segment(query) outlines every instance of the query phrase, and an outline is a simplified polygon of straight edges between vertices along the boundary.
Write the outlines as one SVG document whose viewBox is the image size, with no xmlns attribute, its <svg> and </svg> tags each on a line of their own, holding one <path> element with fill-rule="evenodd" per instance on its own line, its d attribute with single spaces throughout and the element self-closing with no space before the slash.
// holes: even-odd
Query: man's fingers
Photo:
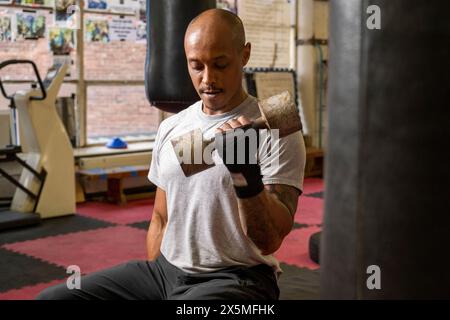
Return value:
<svg viewBox="0 0 450 320">
<path fill-rule="evenodd" d="M 232 119 L 228 121 L 218 128 L 217 127 L 216 132 L 222 132 L 233 129 L 238 128 L 251 123 L 251 121 L 247 118 L 245 116 L 241 116 L 236 119 Z"/>
<path fill-rule="evenodd" d="M 237 121 L 241 123 L 241 125 L 246 125 L 251 123 L 251 121 L 247 118 L 245 116 L 241 116 L 237 118 Z"/>
<path fill-rule="evenodd" d="M 224 131 L 232 129 L 231 125 L 227 122 L 225 123 L 216 130 L 216 131 L 220 132 L 224 132 Z"/>
<path fill-rule="evenodd" d="M 241 127 L 242 125 L 237 119 L 233 119 L 231 120 L 230 120 L 226 123 L 229 124 L 233 129 L 236 128 Z"/>
</svg>

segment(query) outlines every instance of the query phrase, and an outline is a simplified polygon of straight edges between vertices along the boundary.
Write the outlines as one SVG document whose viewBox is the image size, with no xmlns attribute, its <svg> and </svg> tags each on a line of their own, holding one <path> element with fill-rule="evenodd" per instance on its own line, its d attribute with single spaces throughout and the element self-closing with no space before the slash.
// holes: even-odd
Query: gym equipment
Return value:
<svg viewBox="0 0 450 320">
<path fill-rule="evenodd" d="M 43 82 L 34 62 L 29 60 L 10 60 L 0 63 L 0 69 L 13 64 L 30 64 L 33 68 L 37 81 L 29 90 L 20 90 L 9 97 L 0 78 L 0 89 L 5 98 L 10 99 L 11 115 L 11 130 L 12 144 L 0 150 L 0 162 L 16 161 L 24 167 L 19 181 L 0 168 L 0 172 L 3 176 L 17 187 L 11 202 L 10 211 L 0 212 L 0 229 L 22 226 L 31 222 L 35 223 L 38 218 L 45 218 L 71 214 L 75 213 L 75 178 L 73 150 L 64 126 L 56 110 L 55 103 L 57 95 L 66 73 L 67 65 L 55 64 L 49 70 Z M 26 162 L 16 155 L 23 152 L 26 154 Z M 22 142 L 26 150 L 22 150 Z"/>
<path fill-rule="evenodd" d="M 193 86 L 188 72 L 184 48 L 184 36 L 188 25 L 192 19 L 205 10 L 215 8 L 216 0 L 197 0 L 193 1 L 179 0 L 171 0 L 157 1 L 147 0 L 147 33 L 148 37 L 145 70 L 145 81 L 146 95 L 151 105 L 165 111 L 175 113 L 181 111 L 200 99 Z"/>
<path fill-rule="evenodd" d="M 450 131 L 450 109 L 448 105 L 450 74 L 450 47 L 444 44 L 450 37 L 450 3 L 446 1 L 423 2 L 419 0 L 378 1 L 336 0 L 330 2 L 329 129 L 329 142 L 326 156 L 325 209 L 321 253 L 321 297 L 327 299 L 450 299 L 450 273 L 448 269 L 450 258 L 448 253 L 450 218 L 449 186 L 450 176 L 450 155 L 448 151 Z M 377 3 L 381 13 L 381 30 L 368 28 L 368 5 Z M 381 289 L 373 288 L 378 277 Z"/>
<path fill-rule="evenodd" d="M 128 145 L 127 145 L 126 141 L 125 141 L 119 137 L 115 137 L 111 139 L 111 140 L 107 142 L 106 147 L 113 149 L 126 149 Z"/>
<path fill-rule="evenodd" d="M 283 137 L 302 129 L 299 113 L 293 100 L 288 90 L 263 100 L 258 103 L 260 109 L 261 117 L 255 120 L 249 127 L 256 129 L 279 129 L 279 137 Z M 181 136 L 170 140 L 175 151 L 180 151 L 180 165 L 184 173 L 187 177 L 213 166 L 205 162 L 202 156 L 201 163 L 197 163 L 197 155 L 203 155 L 206 147 L 214 143 L 214 137 L 210 139 L 203 139 L 202 133 L 200 129 L 195 129 Z M 184 159 L 183 154 L 185 150 L 189 150 L 189 158 L 187 162 L 183 162 Z"/>
</svg>

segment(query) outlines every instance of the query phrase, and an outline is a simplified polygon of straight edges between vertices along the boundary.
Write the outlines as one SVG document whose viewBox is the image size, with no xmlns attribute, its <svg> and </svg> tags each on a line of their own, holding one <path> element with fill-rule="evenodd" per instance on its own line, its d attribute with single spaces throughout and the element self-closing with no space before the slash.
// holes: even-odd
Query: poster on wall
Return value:
<svg viewBox="0 0 450 320">
<path fill-rule="evenodd" d="M 291 51 L 294 37 L 291 31 L 291 16 L 290 12 L 292 4 L 285 0 L 248 0 L 244 1 L 238 1 L 238 13 L 244 24 L 247 40 L 252 43 L 252 53 L 249 61 L 247 67 L 276 67 L 287 68 L 291 67 Z"/>
<path fill-rule="evenodd" d="M 76 0 L 55 0 L 55 21 L 57 25 L 62 26 L 66 23 L 68 19 L 76 13 L 75 7 L 70 7 L 76 5 Z"/>
<path fill-rule="evenodd" d="M 217 8 L 224 9 L 232 12 L 236 14 L 237 14 L 237 0 L 217 0 L 216 3 Z"/>
<path fill-rule="evenodd" d="M 75 50 L 75 46 L 74 33 L 72 29 L 66 28 L 53 27 L 49 29 L 49 41 L 50 49 L 54 55 L 68 55 L 71 51 Z"/>
<path fill-rule="evenodd" d="M 289 72 L 255 72 L 254 77 L 255 83 L 258 96 L 259 99 L 266 99 L 272 96 L 280 93 L 287 90 L 291 95 L 293 97 L 295 97 L 296 91 L 295 83 L 295 79 L 293 73 L 288 71 Z"/>
<path fill-rule="evenodd" d="M 46 23 L 46 17 L 35 12 L 23 12 L 16 14 L 17 34 L 17 39 L 35 39 L 44 37 L 45 33 Z"/>
<path fill-rule="evenodd" d="M 283 0 L 246 0 L 237 2 L 238 8 L 238 13 L 245 25 L 248 24 L 255 24 L 280 27 L 290 27 L 291 23 L 291 15 L 292 5 L 289 1 Z"/>
<path fill-rule="evenodd" d="M 137 35 L 136 30 L 136 26 L 134 22 L 134 18 L 126 18 L 114 17 L 109 21 L 109 25 L 110 39 L 112 41 L 136 41 L 136 37 Z"/>
<path fill-rule="evenodd" d="M 86 41 L 91 42 L 100 42 L 107 43 L 110 41 L 109 24 L 107 19 L 88 19 L 87 21 L 86 19 L 85 30 L 85 37 Z"/>
<path fill-rule="evenodd" d="M 18 5 L 22 5 L 37 6 L 35 7 L 42 6 L 47 6 L 52 7 L 54 3 L 54 0 L 15 0 L 14 3 Z M 0 0 L 0 3 L 5 3 L 9 0 L 3 1 L 5 0 Z M 10 4 L 13 1 L 9 1 Z"/>
<path fill-rule="evenodd" d="M 85 1 L 85 8 L 95 10 L 107 10 L 108 8 L 108 4 L 106 0 L 89 0 Z"/>
<path fill-rule="evenodd" d="M 4 42 L 13 41 L 12 24 L 12 16 L 10 15 L 6 15 L 0 14 L 0 42 Z"/>
<path fill-rule="evenodd" d="M 33 3 L 33 1 L 31 0 L 15 0 L 14 3 L 14 4 L 19 5 L 32 5 Z"/>
</svg>

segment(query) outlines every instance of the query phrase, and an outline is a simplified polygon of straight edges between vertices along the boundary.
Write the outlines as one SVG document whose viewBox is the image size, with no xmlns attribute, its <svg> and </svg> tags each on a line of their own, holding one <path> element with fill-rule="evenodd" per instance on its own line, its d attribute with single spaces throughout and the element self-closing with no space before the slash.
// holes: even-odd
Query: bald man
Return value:
<svg viewBox="0 0 450 320">
<path fill-rule="evenodd" d="M 161 123 L 155 141 L 148 179 L 157 186 L 154 209 L 147 237 L 148 261 L 134 261 L 81 278 L 81 289 L 68 290 L 64 284 L 50 288 L 40 294 L 39 299 L 217 299 L 274 300 L 279 298 L 278 278 L 282 271 L 277 260 L 272 256 L 292 228 L 299 195 L 302 191 L 305 150 L 300 131 L 279 139 L 271 135 L 257 135 L 258 149 L 250 148 L 251 139 L 245 139 L 249 124 L 260 116 L 257 100 L 246 93 L 242 86 L 242 70 L 250 58 L 251 44 L 246 42 L 243 24 L 237 16 L 225 10 L 213 9 L 202 13 L 191 22 L 186 31 L 184 44 L 189 74 L 201 100 Z M 216 166 L 187 178 L 183 173 L 171 143 L 173 139 L 199 127 L 205 139 L 216 136 L 216 150 L 211 154 Z M 231 142 L 235 157 L 226 157 Z M 243 150 L 236 148 L 237 141 L 245 141 Z M 236 162 L 240 152 L 244 152 L 242 164 Z"/>
</svg>

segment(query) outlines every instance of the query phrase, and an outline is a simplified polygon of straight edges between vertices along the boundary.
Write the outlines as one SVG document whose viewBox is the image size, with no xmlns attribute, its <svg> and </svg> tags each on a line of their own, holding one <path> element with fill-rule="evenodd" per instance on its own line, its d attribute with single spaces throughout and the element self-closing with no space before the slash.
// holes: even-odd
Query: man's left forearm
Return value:
<svg viewBox="0 0 450 320">
<path fill-rule="evenodd" d="M 293 223 L 292 216 L 288 207 L 284 204 L 275 196 L 267 190 L 264 190 L 254 197 L 242 199 L 238 198 L 239 212 L 242 225 L 245 233 L 255 244 L 261 251 L 263 255 L 267 255 L 276 251 L 280 246 L 284 238 L 291 230 Z"/>
<path fill-rule="evenodd" d="M 293 223 L 293 217 L 297 207 L 298 198 L 301 192 L 293 186 L 281 184 L 263 185 L 260 165 L 258 161 L 258 152 L 251 151 L 252 133 L 258 138 L 260 134 L 250 127 L 251 121 L 243 116 L 236 119 L 232 119 L 221 126 L 217 131 L 215 137 L 216 148 L 231 176 L 238 201 L 240 218 L 244 233 L 248 236 L 261 251 L 265 255 L 275 252 L 280 246 L 285 236 L 291 231 Z"/>
</svg>

